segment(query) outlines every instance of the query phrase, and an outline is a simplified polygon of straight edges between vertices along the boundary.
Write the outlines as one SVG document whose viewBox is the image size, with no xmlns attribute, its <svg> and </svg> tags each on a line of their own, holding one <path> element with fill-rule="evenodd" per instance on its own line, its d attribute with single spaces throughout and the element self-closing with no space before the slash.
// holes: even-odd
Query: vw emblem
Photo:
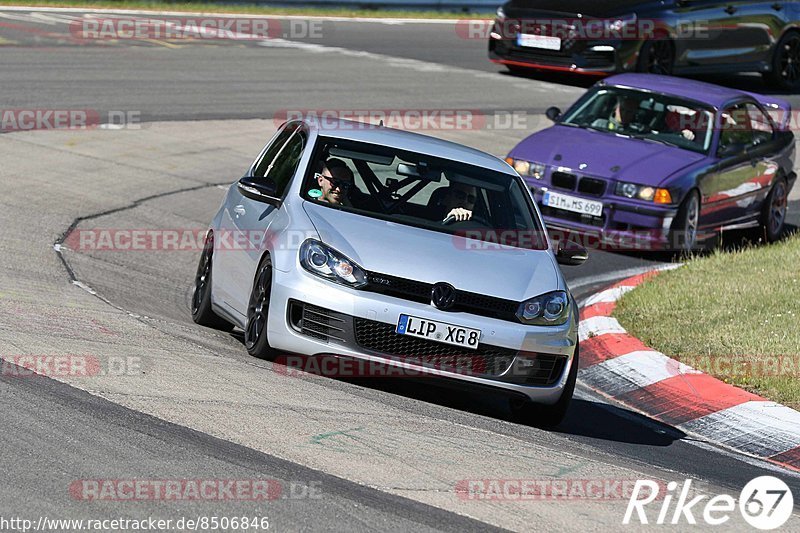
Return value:
<svg viewBox="0 0 800 533">
<path fill-rule="evenodd" d="M 456 293 L 454 287 L 448 283 L 440 282 L 433 285 L 431 292 L 431 300 L 434 306 L 442 310 L 449 310 L 455 303 L 455 299 Z"/>
<path fill-rule="evenodd" d="M 579 165 L 579 169 L 582 170 L 586 169 L 588 165 L 586 163 L 582 163 Z"/>
</svg>

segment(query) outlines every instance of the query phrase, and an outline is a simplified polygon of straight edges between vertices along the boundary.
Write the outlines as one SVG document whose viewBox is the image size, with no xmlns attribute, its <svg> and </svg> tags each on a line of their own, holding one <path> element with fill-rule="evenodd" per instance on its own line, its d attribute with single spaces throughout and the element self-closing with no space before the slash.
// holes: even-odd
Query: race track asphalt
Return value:
<svg viewBox="0 0 800 533">
<path fill-rule="evenodd" d="M 599 399 L 580 385 L 566 422 L 553 432 L 511 423 L 499 398 L 459 392 L 417 380 L 341 380 L 286 376 L 270 364 L 248 357 L 239 337 L 194 326 L 187 311 L 197 252 L 87 252 L 64 250 L 64 264 L 52 246 L 74 222 L 78 230 L 111 228 L 202 229 L 218 207 L 225 185 L 237 179 L 276 127 L 281 114 L 291 109 L 478 109 L 488 116 L 503 111 L 525 112 L 527 128 L 479 128 L 428 132 L 502 155 L 532 129 L 545 125 L 540 114 L 548 105 L 566 106 L 583 89 L 543 79 L 510 77 L 486 62 L 482 44 L 447 35 L 453 28 L 438 24 L 333 23 L 329 36 L 307 47 L 284 41 L 264 43 L 156 43 L 127 42 L 74 44 L 67 23 L 0 9 L 0 88 L 5 108 L 87 109 L 138 113 L 140 128 L 21 132 L 0 135 L 3 237 L 0 241 L 0 356 L 69 354 L 128 361 L 128 372 L 84 377 L 1 376 L 3 471 L 8 473 L 0 488 L 4 515 L 73 518 L 267 514 L 277 530 L 480 529 L 488 525 L 515 530 L 540 528 L 618 530 L 627 501 L 616 499 L 588 503 L 466 500 L 455 492 L 460 481 L 474 479 L 620 480 L 646 478 L 678 482 L 691 477 L 706 494 L 736 493 L 754 476 L 777 472 L 772 467 L 687 438 L 678 432 Z M 73 498 L 68 487 L 78 479 L 274 479 L 283 485 L 318 483 L 322 498 L 286 498 L 255 506 L 252 502 L 91 502 Z M 594 251 L 585 266 L 564 270 L 578 299 L 630 272 L 671 258 Z M 800 494 L 800 477 L 781 472 L 796 494 Z"/>
</svg>

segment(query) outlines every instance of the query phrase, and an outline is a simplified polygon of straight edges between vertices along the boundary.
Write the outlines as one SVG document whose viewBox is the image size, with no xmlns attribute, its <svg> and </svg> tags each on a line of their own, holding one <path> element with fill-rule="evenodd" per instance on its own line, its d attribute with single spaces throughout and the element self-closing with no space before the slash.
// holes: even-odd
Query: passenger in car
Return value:
<svg viewBox="0 0 800 533">
<path fill-rule="evenodd" d="M 345 162 L 339 159 L 331 158 L 324 162 L 320 162 L 318 171 L 316 172 L 315 177 L 320 187 L 321 195 L 318 200 L 327 202 L 332 204 L 350 206 L 349 194 L 354 184 L 354 175 L 351 169 L 347 166 Z"/>
</svg>

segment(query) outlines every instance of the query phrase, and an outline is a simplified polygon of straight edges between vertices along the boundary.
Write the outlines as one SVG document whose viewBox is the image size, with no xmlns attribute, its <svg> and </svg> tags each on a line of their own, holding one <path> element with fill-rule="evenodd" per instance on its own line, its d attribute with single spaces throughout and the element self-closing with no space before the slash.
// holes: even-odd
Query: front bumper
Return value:
<svg viewBox="0 0 800 533">
<path fill-rule="evenodd" d="M 588 248 L 598 248 L 619 251 L 625 250 L 638 251 L 661 251 L 670 249 L 670 229 L 679 209 L 675 206 L 662 206 L 607 196 L 595 197 L 572 191 L 562 191 L 566 195 L 603 203 L 603 212 L 601 217 L 593 217 L 542 205 L 542 197 L 546 191 L 562 192 L 557 188 L 544 187 L 528 181 L 534 198 L 549 229 L 558 229 L 583 236 L 583 245 Z"/>
<path fill-rule="evenodd" d="M 568 377 L 577 343 L 577 311 L 565 325 L 548 327 L 531 326 L 459 312 L 444 312 L 432 306 L 376 293 L 356 290 L 320 279 L 298 268 L 288 272 L 273 271 L 272 290 L 269 312 L 270 319 L 268 333 L 271 346 L 278 350 L 311 356 L 335 355 L 365 360 L 411 371 L 409 375 L 433 376 L 522 395 L 537 403 L 552 404 L 559 400 Z M 406 358 L 379 351 L 387 343 L 381 342 L 388 336 L 406 337 L 393 332 L 401 313 L 481 330 L 482 334 L 480 345 L 482 351 L 498 357 L 510 355 L 509 366 L 505 369 L 492 359 L 496 373 L 473 373 L 450 369 L 446 366 L 432 366 L 422 363 L 426 353 L 410 353 Z M 333 312 L 336 318 L 346 322 L 332 337 L 310 335 L 296 326 L 298 303 Z M 520 379 L 519 369 L 527 366 L 539 354 L 550 359 L 557 358 L 563 361 L 552 384 L 530 386 Z M 371 343 L 355 330 L 357 320 L 367 324 L 378 338 Z M 466 357 L 481 355 L 468 349 L 462 349 Z M 432 351 L 437 351 L 443 343 L 421 341 L 431 343 Z"/>
<path fill-rule="evenodd" d="M 615 41 L 609 40 L 597 41 L 565 40 L 560 51 L 518 46 L 515 34 L 502 38 L 503 32 L 493 32 L 489 39 L 488 54 L 491 61 L 511 66 L 545 70 L 568 72 L 578 74 L 602 76 L 635 70 L 640 43 L 636 41 Z"/>
</svg>

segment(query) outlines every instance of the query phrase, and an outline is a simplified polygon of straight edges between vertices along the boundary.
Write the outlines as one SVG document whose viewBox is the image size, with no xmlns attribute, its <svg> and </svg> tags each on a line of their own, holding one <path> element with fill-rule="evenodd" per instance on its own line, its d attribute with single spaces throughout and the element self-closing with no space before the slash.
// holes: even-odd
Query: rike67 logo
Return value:
<svg viewBox="0 0 800 533">
<path fill-rule="evenodd" d="M 691 495 L 692 479 L 687 479 L 679 489 L 677 482 L 669 482 L 666 487 L 666 494 L 660 494 L 660 486 L 657 482 L 649 480 L 637 480 L 632 493 L 622 523 L 627 525 L 637 518 L 640 524 L 697 524 L 700 517 L 705 524 L 716 526 L 724 524 L 730 520 L 737 507 L 737 501 L 733 496 L 726 494 L 710 497 L 706 495 Z M 768 476 L 760 476 L 747 483 L 740 493 L 738 500 L 738 509 L 745 521 L 754 528 L 761 530 L 772 530 L 783 526 L 791 517 L 794 505 L 792 492 L 786 483 L 776 477 Z M 658 499 L 660 504 L 650 508 L 654 511 L 659 510 L 654 522 L 652 512 L 649 516 L 645 507 Z"/>
</svg>

